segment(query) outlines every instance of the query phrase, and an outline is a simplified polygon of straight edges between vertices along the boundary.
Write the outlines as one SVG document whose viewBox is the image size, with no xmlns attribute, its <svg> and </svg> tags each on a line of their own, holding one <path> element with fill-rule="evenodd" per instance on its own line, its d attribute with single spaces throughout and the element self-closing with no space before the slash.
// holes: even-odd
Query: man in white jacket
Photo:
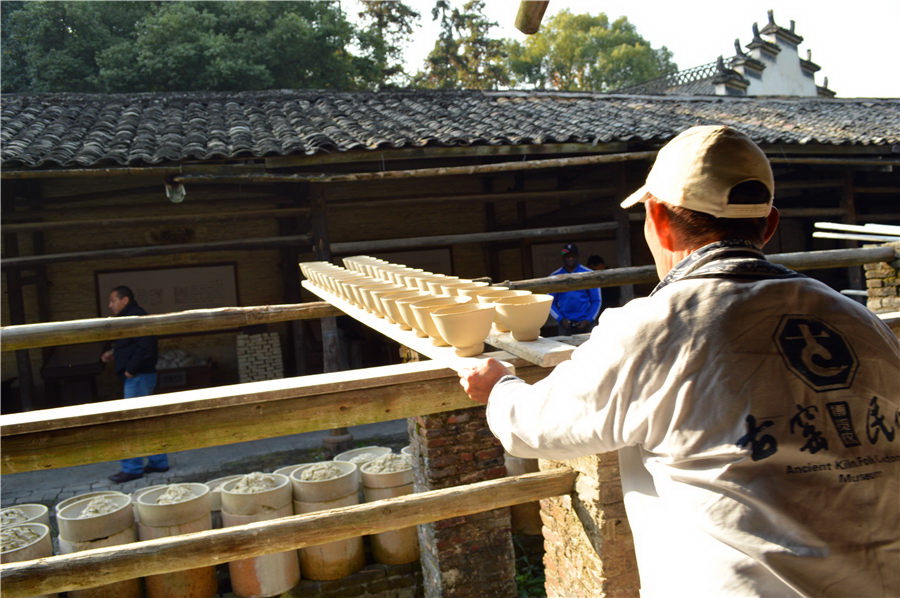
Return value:
<svg viewBox="0 0 900 598">
<path fill-rule="evenodd" d="M 650 296 L 602 313 L 596 334 L 544 380 L 529 386 L 492 359 L 462 375 L 461 384 L 474 400 L 487 403 L 488 423 L 507 451 L 517 456 L 566 459 L 618 449 L 622 483 L 641 576 L 642 596 L 900 597 L 900 343 L 887 327 L 868 310 L 818 282 L 767 261 L 760 250 L 776 230 L 779 212 L 772 206 L 774 182 L 767 158 L 749 138 L 727 127 L 704 126 L 686 130 L 662 148 L 644 186 L 622 203 L 626 208 L 642 202 L 646 207 L 645 235 L 662 281 Z"/>
</svg>

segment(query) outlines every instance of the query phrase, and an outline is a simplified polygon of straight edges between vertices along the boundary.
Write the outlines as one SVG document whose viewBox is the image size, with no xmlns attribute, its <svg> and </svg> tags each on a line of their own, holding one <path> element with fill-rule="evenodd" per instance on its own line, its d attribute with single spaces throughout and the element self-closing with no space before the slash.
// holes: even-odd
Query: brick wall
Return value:
<svg viewBox="0 0 900 598">
<path fill-rule="evenodd" d="M 544 558 L 547 598 L 570 598 L 574 596 L 589 596 L 593 598 L 630 598 L 638 596 L 640 587 L 631 531 L 627 521 L 621 488 L 617 455 L 613 452 L 564 462 L 540 461 L 541 469 L 571 467 L 579 473 L 573 494 L 541 500 L 545 554 Z"/>
<path fill-rule="evenodd" d="M 900 242 L 886 244 L 895 248 L 895 259 L 889 262 L 877 262 L 864 265 L 867 290 L 867 307 L 874 312 L 879 313 L 900 311 L 900 277 L 898 271 L 900 267 Z"/>
<path fill-rule="evenodd" d="M 516 596 L 514 556 L 510 527 L 509 509 L 504 508 L 418 526 L 425 597 L 430 598 L 471 598 Z M 417 465 L 415 469 L 415 488 L 418 492 L 495 479 L 506 475 L 502 447 L 488 429 L 483 406 L 433 415 L 415 417 L 408 420 L 411 445 Z"/>
</svg>

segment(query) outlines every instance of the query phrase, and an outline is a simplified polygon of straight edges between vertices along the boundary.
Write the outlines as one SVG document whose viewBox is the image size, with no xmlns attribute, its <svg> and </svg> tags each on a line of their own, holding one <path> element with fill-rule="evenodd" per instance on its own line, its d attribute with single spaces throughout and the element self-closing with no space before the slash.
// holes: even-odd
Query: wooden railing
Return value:
<svg viewBox="0 0 900 598">
<path fill-rule="evenodd" d="M 413 363 L 213 388 L 0 416 L 3 474 L 108 461 L 139 454 L 171 452 L 448 411 L 473 406 L 458 385 L 456 373 L 432 362 Z M 11 597 L 85 589 L 136 577 L 173 572 L 310 546 L 489 510 L 572 492 L 576 474 L 568 470 L 556 470 L 495 480 L 292 517 L 81 552 L 0 566 L 3 595 Z M 1 328 L 4 351 L 151 334 L 169 334 L 335 315 L 338 311 L 324 303 L 208 310 L 132 318 L 108 318 Z M 655 273 L 646 268 L 630 268 L 509 283 L 512 287 L 536 290 L 567 290 L 655 281 Z M 799 269 L 838 267 L 895 259 L 890 247 L 769 256 L 771 260 Z M 515 363 L 518 375 L 531 382 L 547 372 L 500 351 L 493 356 Z"/>
<path fill-rule="evenodd" d="M 0 327 L 0 350 L 7 351 L 108 340 L 144 335 L 163 335 L 228 329 L 237 327 L 341 315 L 338 310 L 323 301 L 297 304 L 195 310 L 156 315 L 113 318 L 100 318 Z M 525 289 L 537 292 L 551 292 L 652 283 L 658 281 L 655 266 L 638 266 L 498 283 L 516 289 Z M 881 261 L 892 261 L 896 256 L 892 247 L 867 248 L 776 254 L 768 256 L 769 260 L 800 271 L 852 266 Z"/>
</svg>

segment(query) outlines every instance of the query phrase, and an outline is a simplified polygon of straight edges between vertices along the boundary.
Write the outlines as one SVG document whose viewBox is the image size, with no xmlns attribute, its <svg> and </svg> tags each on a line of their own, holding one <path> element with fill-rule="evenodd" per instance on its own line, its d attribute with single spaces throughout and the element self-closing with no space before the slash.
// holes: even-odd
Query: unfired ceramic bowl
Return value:
<svg viewBox="0 0 900 598">
<path fill-rule="evenodd" d="M 520 341 L 535 341 L 539 336 L 540 330 L 548 317 L 553 299 L 552 295 L 542 294 L 533 294 L 517 297 L 498 298 L 493 304 L 496 309 L 496 318 L 502 325 L 510 330 L 515 340 Z"/>
<path fill-rule="evenodd" d="M 440 335 L 430 315 L 432 311 L 441 307 L 447 307 L 472 302 L 472 298 L 456 297 L 438 297 L 433 299 L 420 301 L 411 304 L 411 309 L 417 324 L 416 329 L 432 339 L 433 344 L 437 346 L 445 346 L 450 345 Z"/>
<path fill-rule="evenodd" d="M 455 348 L 455 353 L 461 357 L 468 357 L 478 355 L 484 351 L 484 340 L 490 331 L 493 319 L 494 305 L 468 303 L 450 307 L 437 308 L 431 313 L 432 319 L 441 337 Z"/>
<path fill-rule="evenodd" d="M 485 304 L 492 303 L 502 298 L 510 297 L 527 296 L 531 294 L 531 291 L 521 290 L 508 290 L 500 291 L 487 292 L 477 295 L 477 302 Z M 494 329 L 498 332 L 509 332 L 509 330 L 499 319 L 498 315 L 495 312 L 494 321 Z"/>
</svg>

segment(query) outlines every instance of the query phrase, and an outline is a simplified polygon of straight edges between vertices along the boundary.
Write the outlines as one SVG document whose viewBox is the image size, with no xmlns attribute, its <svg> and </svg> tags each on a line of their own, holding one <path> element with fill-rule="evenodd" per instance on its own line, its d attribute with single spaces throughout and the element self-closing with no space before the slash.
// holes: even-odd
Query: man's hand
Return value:
<svg viewBox="0 0 900 598">
<path fill-rule="evenodd" d="M 564 318 L 558 323 L 565 328 L 567 328 L 571 325 L 571 321 L 566 318 Z"/>
<path fill-rule="evenodd" d="M 484 359 L 477 367 L 465 369 L 459 372 L 460 378 L 460 384 L 472 400 L 482 404 L 486 404 L 494 386 L 501 377 L 510 374 L 510 371 L 498 361 L 492 358 Z"/>
<path fill-rule="evenodd" d="M 127 378 L 134 378 L 134 375 L 127 371 L 125 371 L 123 375 Z"/>
<path fill-rule="evenodd" d="M 574 327 L 578 330 L 586 330 L 590 327 L 591 323 L 591 321 L 579 321 L 574 324 Z"/>
<path fill-rule="evenodd" d="M 100 358 L 103 363 L 108 363 L 112 361 L 113 361 L 114 356 L 113 355 L 113 350 L 106 350 L 108 351 L 104 351 L 101 355 Z"/>
</svg>

